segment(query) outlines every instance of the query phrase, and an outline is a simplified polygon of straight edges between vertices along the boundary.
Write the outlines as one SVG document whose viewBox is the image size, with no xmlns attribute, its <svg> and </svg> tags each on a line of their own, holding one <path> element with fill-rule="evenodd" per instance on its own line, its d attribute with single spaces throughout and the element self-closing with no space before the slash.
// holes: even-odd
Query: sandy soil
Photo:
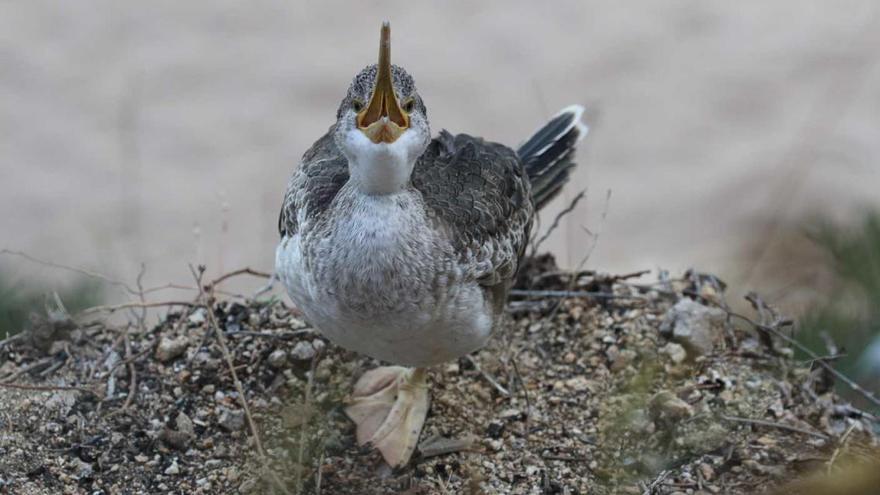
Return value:
<svg viewBox="0 0 880 495">
<path fill-rule="evenodd" d="M 303 151 L 331 124 L 339 101 L 353 73 L 373 60 L 379 21 L 388 17 L 394 28 L 394 60 L 412 71 L 426 100 L 434 128 L 471 132 L 514 145 L 557 109 L 576 101 L 588 105 L 593 132 L 583 148 L 576 180 L 546 214 L 553 215 L 580 188 L 589 187 L 589 197 L 549 240 L 563 264 L 576 265 L 590 239 L 583 227 L 603 233 L 589 265 L 611 270 L 694 265 L 743 279 L 739 255 L 753 242 L 765 242 L 768 218 L 792 223 L 817 210 L 841 215 L 877 201 L 880 115 L 877 3 L 871 0 L 748 2 L 694 1 L 592 2 L 446 2 L 416 7 L 405 1 L 371 4 L 268 2 L 123 2 L 91 0 L 78 2 L 28 1 L 5 5 L 0 16 L 0 51 L 4 59 L 0 82 L 0 247 L 23 249 L 56 261 L 99 268 L 131 281 L 141 261 L 148 263 L 147 284 L 186 280 L 185 262 L 207 263 L 213 274 L 245 264 L 268 270 L 272 264 L 277 211 L 285 181 Z M 606 219 L 601 221 L 607 189 L 613 191 Z M 4 268 L 19 270 L 19 261 L 0 260 Z"/>
</svg>

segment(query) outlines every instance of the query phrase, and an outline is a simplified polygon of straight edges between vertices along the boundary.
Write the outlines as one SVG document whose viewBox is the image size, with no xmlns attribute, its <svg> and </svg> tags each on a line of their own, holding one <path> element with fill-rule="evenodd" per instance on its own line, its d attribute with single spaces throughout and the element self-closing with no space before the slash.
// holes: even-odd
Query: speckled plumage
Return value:
<svg viewBox="0 0 880 495">
<path fill-rule="evenodd" d="M 372 65 L 356 76 L 337 114 L 338 122 L 305 153 L 301 164 L 290 179 L 279 218 L 281 242 L 276 253 L 276 270 L 292 299 L 314 325 L 339 345 L 395 364 L 426 366 L 452 359 L 482 347 L 502 315 L 505 298 L 515 276 L 528 241 L 535 210 L 529 176 L 564 174 L 563 180 L 552 180 L 555 193 L 571 169 L 571 150 L 583 131 L 579 111 L 569 112 L 568 123 L 543 137 L 526 157 L 508 147 L 463 134 L 453 135 L 444 130 L 427 144 L 413 166 L 408 183 L 392 194 L 365 194 L 351 179 L 349 158 L 341 148 L 340 136 L 352 125 L 346 118 L 355 100 L 365 101 L 370 97 L 376 70 Z M 411 77 L 396 65 L 393 69 L 395 92 L 400 100 L 414 98 L 413 116 L 424 118 L 425 110 Z M 565 140 L 565 146 L 550 146 Z"/>
</svg>

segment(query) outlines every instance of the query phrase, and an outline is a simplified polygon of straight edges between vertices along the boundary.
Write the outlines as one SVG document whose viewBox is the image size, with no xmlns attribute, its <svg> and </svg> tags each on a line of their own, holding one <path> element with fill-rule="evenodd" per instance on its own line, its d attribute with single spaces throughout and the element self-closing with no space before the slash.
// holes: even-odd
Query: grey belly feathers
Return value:
<svg viewBox="0 0 880 495">
<path fill-rule="evenodd" d="M 421 199 L 416 191 L 384 196 L 364 196 L 349 187 L 342 187 L 337 198 L 339 214 L 329 215 L 315 226 L 283 238 L 276 251 L 276 271 L 298 308 L 332 341 L 343 347 L 392 363 L 410 366 L 426 366 L 443 362 L 468 353 L 484 345 L 491 332 L 494 316 L 483 289 L 475 280 L 477 265 L 459 264 L 449 242 L 429 227 Z"/>
</svg>

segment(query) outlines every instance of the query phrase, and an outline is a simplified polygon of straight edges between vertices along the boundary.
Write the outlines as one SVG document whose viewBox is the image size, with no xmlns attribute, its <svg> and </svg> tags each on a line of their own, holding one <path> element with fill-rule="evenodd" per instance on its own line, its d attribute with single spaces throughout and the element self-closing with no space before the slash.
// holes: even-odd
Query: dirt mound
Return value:
<svg viewBox="0 0 880 495">
<path fill-rule="evenodd" d="M 841 401 L 831 390 L 834 377 L 826 360 L 794 361 L 784 332 L 789 323 L 754 296 L 755 316 L 733 314 L 724 301 L 724 285 L 717 278 L 694 273 L 649 284 L 634 282 L 639 275 L 560 274 L 546 258 L 526 271 L 509 306 L 511 320 L 483 351 L 431 371 L 432 406 L 417 456 L 407 468 L 392 473 L 375 452 L 355 446 L 352 427 L 340 409 L 355 377 L 378 363 L 332 346 L 280 301 L 214 301 L 210 291 L 191 302 L 181 301 L 153 329 L 134 322 L 122 327 L 78 318 L 75 325 L 56 314 L 27 332 L 0 345 L 0 493 L 390 493 L 655 494 L 678 493 L 756 493 L 815 471 L 834 473 L 876 461 L 875 417 Z M 35 346 L 32 336 L 38 329 L 55 340 Z"/>
</svg>

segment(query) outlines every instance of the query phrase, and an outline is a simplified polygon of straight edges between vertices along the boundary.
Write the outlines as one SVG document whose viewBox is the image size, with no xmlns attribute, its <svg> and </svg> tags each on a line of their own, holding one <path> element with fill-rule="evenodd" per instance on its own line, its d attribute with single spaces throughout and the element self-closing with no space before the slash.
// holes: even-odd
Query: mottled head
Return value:
<svg viewBox="0 0 880 495">
<path fill-rule="evenodd" d="M 349 161 L 349 170 L 351 178 L 362 191 L 368 194 L 389 194 L 400 191 L 407 185 L 415 162 L 430 142 L 430 130 L 424 105 L 416 90 L 412 77 L 402 68 L 390 63 L 390 27 L 387 22 L 382 25 L 380 39 L 379 60 L 377 64 L 366 67 L 355 77 L 338 111 L 334 139 Z"/>
</svg>

